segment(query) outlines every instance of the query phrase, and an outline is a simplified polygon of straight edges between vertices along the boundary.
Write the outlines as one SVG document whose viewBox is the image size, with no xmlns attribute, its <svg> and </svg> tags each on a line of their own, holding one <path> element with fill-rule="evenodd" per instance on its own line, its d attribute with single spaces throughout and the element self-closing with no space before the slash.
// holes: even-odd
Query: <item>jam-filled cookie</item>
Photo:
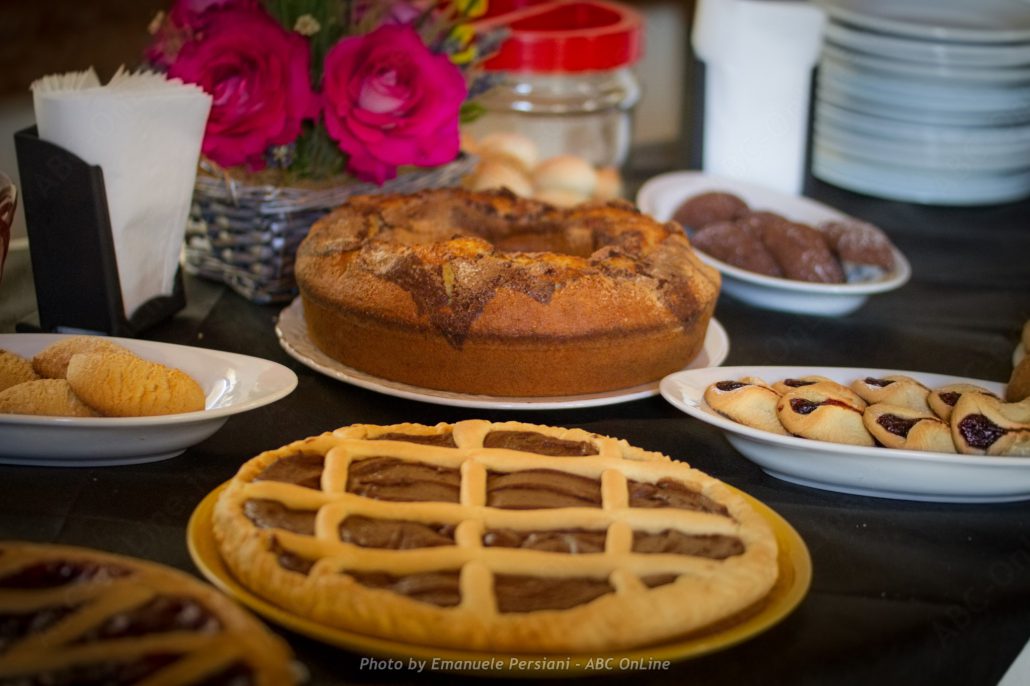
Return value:
<svg viewBox="0 0 1030 686">
<path fill-rule="evenodd" d="M 852 381 L 851 388 L 869 404 L 884 403 L 892 405 L 907 407 L 925 413 L 931 412 L 926 398 L 930 392 L 927 387 L 910 377 L 902 375 L 889 375 L 884 377 L 866 377 Z"/>
<path fill-rule="evenodd" d="M 940 418 L 946 422 L 949 422 L 955 405 L 964 393 L 978 393 L 997 398 L 994 393 L 980 386 L 963 383 L 956 383 L 932 389 L 927 397 L 927 402 L 931 410 Z"/>
<path fill-rule="evenodd" d="M 961 453 L 980 455 L 997 455 L 1030 456 L 1030 399 L 1016 403 L 1005 403 L 996 398 L 976 393 L 966 393 L 958 400 L 951 417 L 951 428 L 955 444 Z"/>
<path fill-rule="evenodd" d="M 867 404 L 865 400 L 848 387 L 824 376 L 818 375 L 808 375 L 799 377 L 783 379 L 772 384 L 773 390 L 783 395 L 799 388 L 807 387 L 813 390 L 820 390 L 843 398 L 850 404 L 860 410 L 864 410 Z"/>
<path fill-rule="evenodd" d="M 934 414 L 904 406 L 879 403 L 867 407 L 862 418 L 866 428 L 879 443 L 889 448 L 948 453 L 956 452 L 949 425 Z"/>
<path fill-rule="evenodd" d="M 797 387 L 784 394 L 777 403 L 777 416 L 786 430 L 793 435 L 805 438 L 852 445 L 873 446 L 875 442 L 863 422 L 864 401 L 860 406 L 853 402 L 852 392 L 843 393 L 824 382 Z"/>
<path fill-rule="evenodd" d="M 298 681 L 288 646 L 227 597 L 182 572 L 145 561 L 84 548 L 0 541 L 0 684 L 101 684 L 108 686 L 135 684 L 173 684 L 177 686 L 288 686 Z"/>
<path fill-rule="evenodd" d="M 707 387 L 703 397 L 710 407 L 718 413 L 738 423 L 754 428 L 785 435 L 787 431 L 783 428 L 776 414 L 776 405 L 780 397 L 778 393 L 760 379 L 753 377 L 745 377 L 737 381 L 727 380 L 714 383 Z"/>
<path fill-rule="evenodd" d="M 470 420 L 451 424 L 346 427 L 266 452 L 245 463 L 216 502 L 213 533 L 232 573 L 254 593 L 318 623 L 413 644 L 505 652 L 519 651 L 561 653 L 620 649 L 660 642 L 730 617 L 765 597 L 777 578 L 777 543 L 765 520 L 735 491 L 684 463 L 634 447 L 623 441 L 582 431 L 511 422 Z"/>
</svg>

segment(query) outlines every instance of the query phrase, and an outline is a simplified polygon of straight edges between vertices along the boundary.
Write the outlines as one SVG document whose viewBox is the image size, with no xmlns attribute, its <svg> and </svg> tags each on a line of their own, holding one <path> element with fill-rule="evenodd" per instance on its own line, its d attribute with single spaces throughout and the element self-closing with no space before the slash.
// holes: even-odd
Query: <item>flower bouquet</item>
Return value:
<svg viewBox="0 0 1030 686">
<path fill-rule="evenodd" d="M 293 260 L 298 245 L 316 218 L 358 193 L 415 190 L 456 184 L 474 165 L 459 149 L 459 125 L 480 113 L 473 98 L 491 86 L 496 78 L 478 69 L 479 59 L 492 53 L 504 37 L 497 31 L 478 36 L 472 23 L 486 9 L 484 0 L 175 0 L 167 13 L 159 14 L 150 27 L 153 39 L 145 54 L 151 66 L 183 81 L 198 84 L 214 98 L 202 146 L 202 157 L 186 239 L 185 262 L 190 271 L 221 280 L 258 303 L 288 300 L 294 295 Z"/>
</svg>

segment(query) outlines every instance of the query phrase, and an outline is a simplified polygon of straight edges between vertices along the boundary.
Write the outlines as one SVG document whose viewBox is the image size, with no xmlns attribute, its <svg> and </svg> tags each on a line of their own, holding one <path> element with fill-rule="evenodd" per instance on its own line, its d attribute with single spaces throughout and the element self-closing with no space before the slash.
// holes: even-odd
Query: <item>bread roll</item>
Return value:
<svg viewBox="0 0 1030 686">
<path fill-rule="evenodd" d="M 532 180 L 538 198 L 541 192 L 558 190 L 572 192 L 589 199 L 594 193 L 598 184 L 597 172 L 593 166 L 582 158 L 572 155 L 560 155 L 545 160 L 536 166 L 532 174 Z"/>
</svg>

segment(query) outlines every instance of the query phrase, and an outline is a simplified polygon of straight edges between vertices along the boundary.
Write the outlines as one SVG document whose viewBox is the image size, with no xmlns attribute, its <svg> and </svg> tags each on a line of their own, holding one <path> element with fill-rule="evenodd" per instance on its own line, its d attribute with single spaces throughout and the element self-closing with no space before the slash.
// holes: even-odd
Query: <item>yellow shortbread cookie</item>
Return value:
<svg viewBox="0 0 1030 686">
<path fill-rule="evenodd" d="M 72 355 L 67 370 L 67 378 L 73 390 L 87 404 L 107 416 L 146 416 L 172 414 L 203 410 L 205 406 L 205 395 L 198 383 L 183 371 L 143 359 L 131 354 L 115 352 L 91 352 Z"/>
<path fill-rule="evenodd" d="M 101 336 L 80 335 L 63 339 L 45 348 L 34 356 L 32 360 L 32 366 L 36 373 L 45 378 L 66 378 L 68 364 L 72 356 L 79 353 L 96 352 L 122 352 L 129 355 L 133 354 L 122 346 Z"/>
<path fill-rule="evenodd" d="M 24 382 L 39 379 L 38 375 L 33 370 L 30 361 L 16 354 L 6 350 L 0 349 L 0 391 L 10 387 Z"/>
<path fill-rule="evenodd" d="M 12 386 L 0 392 L 0 414 L 22 414 L 52 416 L 89 417 L 98 416 L 98 413 L 82 402 L 75 394 L 65 379 L 37 379 Z"/>
</svg>

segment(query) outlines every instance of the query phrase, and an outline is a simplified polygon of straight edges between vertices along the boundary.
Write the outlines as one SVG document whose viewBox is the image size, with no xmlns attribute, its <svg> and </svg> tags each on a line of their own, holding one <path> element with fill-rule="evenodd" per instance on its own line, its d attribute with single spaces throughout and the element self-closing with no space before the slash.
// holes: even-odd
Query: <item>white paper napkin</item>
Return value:
<svg viewBox="0 0 1030 686">
<path fill-rule="evenodd" d="M 811 73 L 821 48 L 826 16 L 822 8 L 800 0 L 775 2 L 760 0 L 698 0 L 691 39 L 693 48 L 706 67 L 705 84 L 703 148 L 703 170 L 712 174 L 751 182 L 788 193 L 799 193 L 803 183 Z"/>
<path fill-rule="evenodd" d="M 126 318 L 148 299 L 172 292 L 187 220 L 205 126 L 212 98 L 198 87 L 155 73 L 118 71 L 108 84 L 102 86 L 93 68 L 86 71 L 43 77 L 32 84 L 36 120 L 40 138 L 62 147 L 103 171 L 114 244 Z"/>
</svg>

